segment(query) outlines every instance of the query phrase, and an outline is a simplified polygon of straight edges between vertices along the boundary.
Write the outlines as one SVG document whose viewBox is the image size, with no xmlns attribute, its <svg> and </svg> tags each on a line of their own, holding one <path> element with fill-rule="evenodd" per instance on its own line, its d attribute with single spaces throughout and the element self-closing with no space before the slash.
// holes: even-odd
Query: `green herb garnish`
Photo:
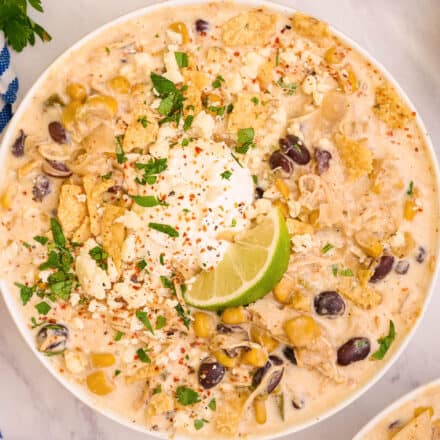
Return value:
<svg viewBox="0 0 440 440">
<path fill-rule="evenodd" d="M 277 85 L 284 90 L 287 94 L 288 95 L 293 95 L 295 92 L 297 87 L 295 83 L 288 84 L 284 82 L 284 78 L 282 77 L 280 77 L 277 82 Z"/>
<path fill-rule="evenodd" d="M 149 122 L 146 116 L 144 115 L 143 115 L 139 117 L 137 121 L 138 122 L 145 128 L 147 128 L 147 126 Z"/>
<path fill-rule="evenodd" d="M 160 315 L 157 317 L 155 329 L 158 330 L 162 329 L 166 324 L 167 321 L 165 316 Z"/>
<path fill-rule="evenodd" d="M 188 115 L 185 119 L 183 127 L 183 130 L 186 131 L 191 127 L 194 117 L 193 115 Z"/>
<path fill-rule="evenodd" d="M 123 135 L 119 135 L 115 137 L 116 141 L 116 155 L 117 161 L 120 165 L 121 164 L 125 163 L 127 160 L 124 149 L 123 148 L 123 141 L 124 137 Z"/>
<path fill-rule="evenodd" d="M 28 287 L 28 286 L 21 284 L 16 282 L 15 284 L 20 290 L 20 297 L 23 305 L 26 305 L 32 297 L 35 292 L 37 288 L 37 286 Z"/>
<path fill-rule="evenodd" d="M 138 356 L 140 361 L 144 363 L 151 363 L 151 360 L 147 353 L 149 350 L 150 349 L 145 349 L 139 348 L 136 352 L 137 356 Z"/>
<path fill-rule="evenodd" d="M 104 180 L 109 180 L 112 176 L 112 172 L 108 172 L 110 173 L 107 173 L 103 175 L 101 175 L 101 179 Z"/>
<path fill-rule="evenodd" d="M 148 195 L 150 196 L 134 196 L 130 195 L 130 196 L 134 202 L 138 205 L 142 207 L 154 207 L 160 205 L 164 205 L 167 203 L 165 203 L 154 196 Z"/>
<path fill-rule="evenodd" d="M 326 254 L 328 252 L 335 247 L 333 246 L 335 245 L 330 244 L 332 243 L 328 243 L 324 246 L 323 246 L 321 250 L 322 254 Z"/>
<path fill-rule="evenodd" d="M 174 52 L 176 61 L 178 66 L 178 67 L 183 68 L 188 67 L 189 64 L 188 60 L 188 56 L 186 53 L 182 52 Z"/>
<path fill-rule="evenodd" d="M 214 398 L 212 398 L 208 404 L 208 406 L 212 411 L 216 411 L 216 399 Z"/>
<path fill-rule="evenodd" d="M 143 259 L 139 261 L 136 264 L 136 268 L 140 271 L 141 271 L 146 268 L 147 264 L 147 262 Z"/>
<path fill-rule="evenodd" d="M 182 320 L 186 328 L 190 328 L 189 327 L 191 321 L 190 319 L 185 312 L 181 304 L 179 304 L 175 306 L 175 309 L 178 315 Z"/>
<path fill-rule="evenodd" d="M 107 262 L 108 256 L 109 256 L 107 252 L 105 252 L 103 248 L 99 246 L 96 246 L 90 250 L 89 254 L 91 257 L 101 269 L 106 270 L 107 270 L 108 266 Z"/>
<path fill-rule="evenodd" d="M 139 170 L 143 170 L 143 174 L 142 179 L 136 178 L 136 182 L 140 184 L 145 185 L 146 183 L 150 184 L 154 184 L 157 179 L 157 175 L 166 170 L 168 166 L 167 163 L 167 158 L 160 158 L 156 159 L 150 159 L 147 163 L 143 163 L 135 162 L 135 168 Z"/>
<path fill-rule="evenodd" d="M 244 128 L 246 129 L 242 129 L 238 130 L 237 135 L 237 145 L 235 149 L 236 152 L 241 154 L 245 154 L 249 149 L 249 148 L 254 146 L 254 129 L 252 128 Z"/>
<path fill-rule="evenodd" d="M 190 388 L 189 388 L 185 386 L 178 386 L 176 390 L 176 394 L 178 402 L 183 405 L 185 406 L 200 402 L 200 398 L 198 393 Z"/>
<path fill-rule="evenodd" d="M 253 101 L 254 105 L 258 105 L 259 103 L 259 101 L 257 97 L 252 97 L 251 100 L 252 103 Z"/>
<path fill-rule="evenodd" d="M 209 421 L 205 419 L 198 419 L 194 420 L 194 427 L 197 431 L 198 430 L 202 429 L 205 423 L 209 423 Z"/>
<path fill-rule="evenodd" d="M 146 312 L 138 310 L 137 310 L 135 314 L 138 319 L 143 323 L 144 327 L 148 329 L 153 335 L 154 333 L 154 331 L 150 321 L 149 320 Z"/>
<path fill-rule="evenodd" d="M 153 390 L 152 394 L 154 395 L 159 394 L 162 392 L 162 388 L 161 384 L 158 384 Z"/>
<path fill-rule="evenodd" d="M 395 326 L 392 320 L 390 320 L 389 325 L 389 331 L 387 336 L 382 337 L 377 340 L 380 345 L 379 349 L 374 353 L 370 356 L 374 359 L 378 360 L 382 360 L 389 349 L 395 338 L 396 334 L 395 330 Z"/>
<path fill-rule="evenodd" d="M 408 188 L 406 192 L 406 193 L 408 196 L 412 196 L 414 193 L 414 185 L 413 181 L 410 181 Z"/>
<path fill-rule="evenodd" d="M 171 226 L 167 224 L 164 224 L 151 222 L 147 225 L 151 228 L 158 231 L 168 235 L 172 237 L 177 237 L 179 236 L 179 232 Z"/>
<path fill-rule="evenodd" d="M 114 337 L 114 341 L 120 341 L 124 335 L 124 333 L 120 331 L 117 331 L 117 332 Z"/>
<path fill-rule="evenodd" d="M 117 369 L 114 371 L 114 375 L 115 377 L 121 374 L 121 370 Z"/>
<path fill-rule="evenodd" d="M 35 305 L 35 307 L 39 314 L 43 315 L 47 315 L 48 313 L 51 309 L 51 307 L 47 302 L 43 301 Z"/>
<path fill-rule="evenodd" d="M 33 239 L 37 242 L 43 245 L 47 244 L 48 240 L 48 238 L 44 236 L 42 236 L 36 235 L 38 236 L 34 236 Z"/>
<path fill-rule="evenodd" d="M 220 174 L 220 175 L 223 179 L 228 180 L 229 180 L 233 173 L 231 171 L 227 170 Z"/>
<path fill-rule="evenodd" d="M 225 81 L 223 77 L 221 75 L 217 75 L 215 79 L 212 83 L 212 87 L 216 89 L 221 87 L 221 84 Z"/>
</svg>

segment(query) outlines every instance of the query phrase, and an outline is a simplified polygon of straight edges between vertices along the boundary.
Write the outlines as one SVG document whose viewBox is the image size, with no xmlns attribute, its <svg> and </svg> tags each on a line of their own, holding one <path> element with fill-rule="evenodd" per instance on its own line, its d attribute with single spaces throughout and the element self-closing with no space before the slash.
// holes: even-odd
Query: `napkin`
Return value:
<svg viewBox="0 0 440 440">
<path fill-rule="evenodd" d="M 0 31 L 0 134 L 13 115 L 12 108 L 12 104 L 16 101 L 17 93 L 19 85 L 18 80 L 10 65 L 10 54 L 6 42 L 2 33 Z"/>
</svg>

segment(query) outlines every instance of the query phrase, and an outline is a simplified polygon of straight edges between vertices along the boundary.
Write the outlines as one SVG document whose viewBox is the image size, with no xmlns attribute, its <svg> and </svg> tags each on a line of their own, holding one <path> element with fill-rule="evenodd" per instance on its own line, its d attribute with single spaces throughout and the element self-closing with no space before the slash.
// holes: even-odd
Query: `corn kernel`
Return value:
<svg viewBox="0 0 440 440">
<path fill-rule="evenodd" d="M 9 185 L 11 186 L 7 187 L 0 197 L 0 204 L 2 208 L 6 210 L 12 208 L 13 200 L 14 189 L 13 185 Z"/>
<path fill-rule="evenodd" d="M 114 385 L 110 382 L 102 369 L 92 373 L 87 376 L 86 380 L 88 388 L 92 393 L 99 395 L 106 395 L 110 393 L 114 390 Z"/>
<path fill-rule="evenodd" d="M 241 357 L 241 361 L 246 364 L 249 365 L 256 367 L 262 367 L 266 364 L 268 357 L 267 353 L 261 348 L 258 348 L 254 347 L 249 350 L 244 352 Z"/>
<path fill-rule="evenodd" d="M 331 47 L 326 51 L 324 55 L 324 59 L 330 64 L 337 64 L 341 62 L 344 56 L 341 52 L 337 52 L 337 48 L 335 46 Z"/>
<path fill-rule="evenodd" d="M 115 364 L 115 358 L 113 354 L 109 353 L 92 353 L 90 356 L 91 362 L 94 368 L 102 368 L 109 367 Z"/>
<path fill-rule="evenodd" d="M 255 419 L 258 424 L 265 424 L 267 419 L 267 415 L 265 399 L 264 397 L 257 396 L 254 400 L 253 402 L 253 406 L 255 415 Z"/>
<path fill-rule="evenodd" d="M 107 83 L 108 87 L 114 91 L 115 92 L 121 94 L 128 94 L 130 91 L 131 86 L 129 81 L 123 76 L 116 76 L 108 81 Z"/>
<path fill-rule="evenodd" d="M 303 315 L 289 320 L 284 323 L 283 327 L 286 334 L 293 346 L 302 347 L 311 344 L 314 340 L 320 336 L 321 330 L 319 326 L 313 318 L 307 315 Z"/>
<path fill-rule="evenodd" d="M 212 316 L 206 313 L 200 312 L 195 312 L 193 315 L 194 319 L 193 324 L 194 331 L 197 337 L 207 338 L 211 336 L 214 330 L 214 322 Z"/>
<path fill-rule="evenodd" d="M 275 206 L 279 208 L 281 212 L 284 217 L 289 217 L 289 212 L 288 205 L 283 201 L 279 199 L 278 199 L 273 202 L 273 203 Z"/>
<path fill-rule="evenodd" d="M 232 368 L 236 366 L 238 358 L 232 358 L 227 355 L 224 351 L 225 350 L 219 350 L 212 353 L 213 355 L 219 363 L 228 368 Z"/>
<path fill-rule="evenodd" d="M 346 93 L 353 93 L 358 90 L 359 86 L 358 80 L 355 73 L 350 65 L 346 65 L 343 69 L 343 71 L 339 72 L 337 80 L 340 88 Z"/>
<path fill-rule="evenodd" d="M 414 410 L 414 417 L 417 417 L 426 411 L 428 411 L 431 418 L 434 415 L 434 411 L 432 407 L 431 406 L 429 407 L 416 407 Z"/>
<path fill-rule="evenodd" d="M 282 304 L 289 304 L 292 296 L 293 290 L 295 286 L 293 279 L 288 276 L 284 276 L 277 285 L 273 288 L 273 294 L 276 300 Z"/>
<path fill-rule="evenodd" d="M 33 161 L 31 161 L 27 163 L 18 169 L 18 176 L 20 180 L 22 178 L 29 173 L 34 169 L 41 165 L 41 162 L 37 160 Z"/>
<path fill-rule="evenodd" d="M 82 105 L 81 101 L 75 100 L 76 101 L 72 101 L 64 108 L 62 116 L 62 120 L 64 125 L 67 129 L 71 129 L 72 126 L 75 122 L 77 117 L 77 113 L 80 108 Z"/>
<path fill-rule="evenodd" d="M 182 43 L 185 44 L 191 41 L 188 31 L 187 26 L 182 22 L 177 22 L 170 24 L 169 29 L 176 33 L 180 34 L 182 37 Z"/>
<path fill-rule="evenodd" d="M 383 247 L 379 240 L 371 232 L 363 230 L 355 234 L 355 239 L 357 243 L 366 254 L 371 257 L 376 258 L 383 254 Z"/>
<path fill-rule="evenodd" d="M 274 351 L 279 345 L 278 341 L 272 337 L 268 331 L 260 327 L 252 325 L 250 329 L 250 334 L 253 341 L 261 345 L 270 353 Z"/>
<path fill-rule="evenodd" d="M 311 211 L 308 217 L 308 222 L 313 226 L 318 226 L 318 222 L 320 213 L 319 209 L 314 209 L 316 210 Z"/>
<path fill-rule="evenodd" d="M 224 310 L 221 316 L 222 321 L 226 324 L 239 324 L 243 323 L 247 321 L 247 319 L 244 308 L 242 307 L 238 307 L 234 308 L 228 308 Z"/>
<path fill-rule="evenodd" d="M 113 97 L 104 95 L 95 95 L 88 98 L 84 105 L 82 109 L 85 112 L 92 110 L 95 110 L 101 108 L 106 108 L 109 112 L 111 116 L 115 115 L 118 107 L 117 102 Z"/>
<path fill-rule="evenodd" d="M 413 199 L 409 199 L 405 201 L 404 208 L 403 216 L 406 220 L 411 221 L 413 220 L 418 210 L 416 205 Z"/>
<path fill-rule="evenodd" d="M 307 312 L 311 311 L 310 310 L 310 300 L 308 296 L 303 294 L 300 292 L 294 292 L 291 298 L 290 304 L 292 308 L 293 308 L 298 311 Z"/>
<path fill-rule="evenodd" d="M 290 194 L 290 191 L 284 179 L 278 178 L 275 181 L 275 185 L 278 190 L 282 195 L 285 199 L 288 199 Z"/>
<path fill-rule="evenodd" d="M 69 83 L 66 88 L 66 92 L 72 101 L 77 101 L 84 102 L 87 96 L 86 88 L 81 84 L 79 83 Z"/>
</svg>

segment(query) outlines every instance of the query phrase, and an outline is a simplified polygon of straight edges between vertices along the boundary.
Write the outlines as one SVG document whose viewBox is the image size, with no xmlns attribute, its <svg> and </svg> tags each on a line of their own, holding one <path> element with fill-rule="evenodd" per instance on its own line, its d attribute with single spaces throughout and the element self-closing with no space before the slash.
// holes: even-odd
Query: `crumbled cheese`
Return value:
<svg viewBox="0 0 440 440">
<path fill-rule="evenodd" d="M 155 144 L 151 145 L 149 149 L 150 154 L 156 157 L 168 157 L 169 147 L 171 140 L 177 136 L 177 130 L 169 125 L 164 125 L 159 129 L 157 139 Z"/>
<path fill-rule="evenodd" d="M 122 260 L 126 262 L 132 262 L 135 260 L 136 256 L 136 238 L 135 234 L 129 234 L 125 240 L 123 244 L 122 251 Z"/>
<path fill-rule="evenodd" d="M 80 295 L 77 293 L 71 293 L 70 298 L 70 302 L 73 307 L 74 307 L 78 304 L 80 299 Z"/>
<path fill-rule="evenodd" d="M 253 79 L 257 78 L 259 67 L 264 63 L 265 59 L 264 57 L 255 52 L 249 52 L 242 57 L 243 65 L 240 70 L 241 75 L 248 78 Z"/>
<path fill-rule="evenodd" d="M 98 299 L 104 299 L 106 294 L 106 290 L 110 289 L 111 285 L 110 279 L 104 270 L 97 266 L 96 261 L 89 255 L 89 251 L 98 244 L 93 239 L 89 239 L 80 250 L 80 253 L 75 262 L 75 266 L 78 279 L 82 287 L 87 294 Z"/>
<path fill-rule="evenodd" d="M 311 234 L 298 234 L 300 235 L 295 235 L 291 238 L 292 250 L 295 252 L 300 253 L 305 252 L 313 247 L 313 239 Z"/>
<path fill-rule="evenodd" d="M 230 75 L 226 75 L 225 80 L 226 86 L 229 91 L 233 94 L 235 94 L 243 90 L 243 82 L 241 76 L 237 73 L 235 73 Z"/>
<path fill-rule="evenodd" d="M 208 114 L 204 111 L 200 111 L 196 116 L 193 121 L 192 126 L 192 131 L 194 135 L 202 137 L 206 139 L 211 139 L 215 125 L 214 119 Z"/>
<path fill-rule="evenodd" d="M 178 51 L 178 47 L 173 45 L 168 46 L 169 51 L 164 54 L 164 62 L 166 70 L 165 74 L 163 76 L 171 81 L 175 83 L 179 83 L 183 82 L 183 77 L 179 69 L 175 56 L 175 52 Z"/>
<path fill-rule="evenodd" d="M 64 357 L 66 368 L 70 373 L 74 374 L 78 374 L 84 371 L 87 366 L 87 360 L 82 352 L 64 351 Z"/>
<path fill-rule="evenodd" d="M 317 83 L 316 76 L 314 75 L 308 75 L 304 80 L 302 84 L 302 89 L 305 94 L 310 95 L 317 89 Z"/>
<path fill-rule="evenodd" d="M 390 243 L 391 247 L 395 248 L 399 248 L 405 246 L 406 243 L 404 234 L 400 231 L 398 231 L 393 235 L 392 235 L 390 239 Z"/>
<path fill-rule="evenodd" d="M 280 61 L 289 66 L 295 65 L 299 60 L 298 56 L 297 56 L 293 50 L 289 49 L 282 51 L 280 51 L 279 56 Z"/>
<path fill-rule="evenodd" d="M 78 202 L 82 203 L 86 202 L 87 199 L 85 194 L 80 194 L 76 197 L 78 201 Z"/>
<path fill-rule="evenodd" d="M 144 306 L 146 303 L 149 295 L 145 288 L 139 288 L 139 286 L 132 286 L 129 282 L 125 281 L 114 285 L 114 289 L 115 295 L 123 298 L 127 303 L 129 307 L 134 308 L 138 308 Z"/>
<path fill-rule="evenodd" d="M 178 45 L 182 44 L 182 38 L 183 40 L 182 34 L 175 32 L 170 29 L 167 29 L 166 32 L 167 37 L 170 43 L 174 45 Z"/>
</svg>

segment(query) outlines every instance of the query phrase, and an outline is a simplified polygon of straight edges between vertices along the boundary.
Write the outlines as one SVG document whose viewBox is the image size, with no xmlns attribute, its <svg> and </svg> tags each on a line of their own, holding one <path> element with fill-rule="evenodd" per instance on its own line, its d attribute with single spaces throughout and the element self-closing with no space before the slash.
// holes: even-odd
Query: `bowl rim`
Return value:
<svg viewBox="0 0 440 440">
<path fill-rule="evenodd" d="M 386 417 L 390 414 L 397 410 L 405 404 L 411 400 L 416 398 L 424 394 L 424 392 L 431 388 L 440 387 L 440 377 L 427 383 L 423 384 L 412 390 L 404 394 L 396 400 L 388 405 L 371 419 L 370 421 L 366 423 L 356 435 L 352 440 L 361 440 L 368 433 L 379 423 Z"/>
<path fill-rule="evenodd" d="M 4 165 L 8 147 L 13 139 L 19 121 L 36 93 L 52 71 L 73 53 L 109 29 L 116 26 L 162 9 L 175 7 L 214 3 L 236 4 L 254 7 L 262 7 L 281 13 L 292 14 L 298 10 L 293 7 L 279 3 L 275 0 L 208 0 L 166 0 L 155 2 L 122 15 L 98 27 L 81 38 L 58 56 L 40 75 L 36 81 L 23 97 L 13 118 L 8 125 L 0 144 L 0 170 Z M 128 428 L 151 436 L 155 438 L 166 438 L 164 434 L 147 430 L 140 422 L 132 423 L 126 418 L 112 410 L 100 407 L 87 392 L 56 371 L 49 359 L 37 350 L 34 343 L 33 336 L 23 319 L 19 304 L 15 295 L 10 291 L 6 282 L 0 279 L 0 290 L 10 315 L 23 338 L 34 354 L 56 380 L 83 403 L 95 411 Z M 352 403 L 364 394 L 384 376 L 406 348 L 416 332 L 432 298 L 440 267 L 440 260 L 439 256 L 440 244 L 440 238 L 435 249 L 436 262 L 430 283 L 426 291 L 425 299 L 422 310 L 413 326 L 402 341 L 399 347 L 387 360 L 383 367 L 370 377 L 364 384 L 341 401 L 327 410 L 300 423 L 286 428 L 273 434 L 255 435 L 251 437 L 263 440 L 274 439 L 306 429 L 334 415 Z M 440 207 L 440 172 L 434 148 L 428 132 L 415 106 L 388 70 L 367 51 L 360 46 L 357 42 L 329 24 L 332 33 L 355 50 L 379 69 L 385 79 L 393 85 L 406 104 L 416 112 L 416 122 L 423 138 L 430 158 L 437 185 L 437 201 Z M 188 436 L 180 434 L 174 438 L 182 440 L 191 438 Z"/>
</svg>

